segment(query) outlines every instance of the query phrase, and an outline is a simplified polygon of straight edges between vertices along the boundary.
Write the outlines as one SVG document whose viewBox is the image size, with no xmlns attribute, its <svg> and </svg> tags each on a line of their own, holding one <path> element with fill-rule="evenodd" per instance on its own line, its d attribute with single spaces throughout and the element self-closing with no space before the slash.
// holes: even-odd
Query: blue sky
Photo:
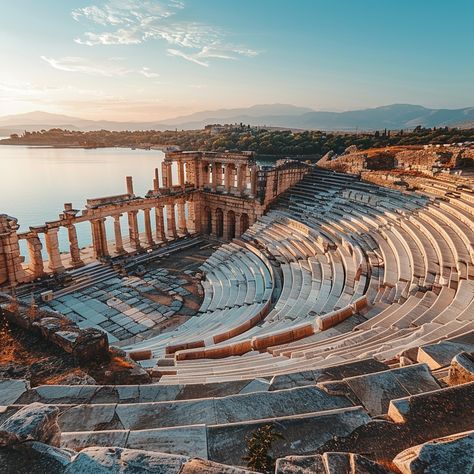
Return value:
<svg viewBox="0 0 474 474">
<path fill-rule="evenodd" d="M 472 48 L 474 44 L 474 2 L 470 0 L 385 0 L 42 0 L 0 1 L 0 115 L 42 110 L 96 119 L 134 120 L 156 120 L 206 109 L 241 107 L 262 103 L 289 103 L 321 110 L 344 110 L 397 103 L 414 103 L 432 107 L 454 108 L 474 105 L 474 64 Z"/>
</svg>

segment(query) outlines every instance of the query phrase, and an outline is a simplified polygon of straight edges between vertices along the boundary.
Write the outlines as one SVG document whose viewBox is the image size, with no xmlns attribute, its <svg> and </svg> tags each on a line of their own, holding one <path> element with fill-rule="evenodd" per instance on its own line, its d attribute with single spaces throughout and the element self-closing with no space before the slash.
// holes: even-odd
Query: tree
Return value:
<svg viewBox="0 0 474 474">
<path fill-rule="evenodd" d="M 246 437 L 247 447 L 247 455 L 243 458 L 247 463 L 248 467 L 258 472 L 265 473 L 270 473 L 274 472 L 275 466 L 275 461 L 269 454 L 269 450 L 271 449 L 273 442 L 279 439 L 283 439 L 283 436 L 279 433 L 275 431 L 273 426 L 268 424 L 256 429 L 251 435 Z"/>
</svg>

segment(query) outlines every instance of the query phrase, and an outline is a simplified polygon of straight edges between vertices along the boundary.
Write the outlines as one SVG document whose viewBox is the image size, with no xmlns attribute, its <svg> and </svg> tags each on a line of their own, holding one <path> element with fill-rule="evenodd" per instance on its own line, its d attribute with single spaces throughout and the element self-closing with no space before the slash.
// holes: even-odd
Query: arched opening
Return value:
<svg viewBox="0 0 474 474">
<path fill-rule="evenodd" d="M 230 210 L 227 214 L 227 218 L 228 224 L 227 222 L 228 227 L 227 232 L 228 230 L 228 239 L 230 240 L 234 238 L 235 238 L 235 232 L 236 226 L 235 219 L 235 215 L 234 211 Z"/>
<path fill-rule="evenodd" d="M 212 232 L 212 217 L 210 208 L 207 205 L 204 209 L 204 213 L 203 218 L 204 216 L 203 230 L 205 234 L 210 235 Z"/>
<path fill-rule="evenodd" d="M 223 213 L 222 209 L 218 208 L 216 210 L 216 235 L 219 239 L 223 237 Z"/>
<path fill-rule="evenodd" d="M 248 214 L 244 213 L 242 215 L 241 213 L 240 224 L 241 232 L 242 234 L 248 229 L 249 225 L 249 219 Z"/>
</svg>

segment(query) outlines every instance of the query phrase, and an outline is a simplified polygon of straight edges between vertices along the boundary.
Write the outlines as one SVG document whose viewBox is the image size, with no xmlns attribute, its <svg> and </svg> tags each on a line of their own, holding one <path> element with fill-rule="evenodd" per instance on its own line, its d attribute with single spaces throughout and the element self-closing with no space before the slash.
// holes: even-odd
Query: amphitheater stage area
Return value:
<svg viewBox="0 0 474 474">
<path fill-rule="evenodd" d="M 203 230 L 164 246 L 108 265 L 104 275 L 102 263 L 71 270 L 68 285 L 56 290 L 48 306 L 74 320 L 79 327 L 93 327 L 107 332 L 110 344 L 118 346 L 152 376 L 154 383 L 138 385 L 45 385 L 33 387 L 25 380 L 0 380 L 0 430 L 20 437 L 24 418 L 55 420 L 30 449 L 44 460 L 60 458 L 65 472 L 78 472 L 82 462 L 118 469 L 135 456 L 167 456 L 180 466 L 162 472 L 202 472 L 178 470 L 198 457 L 209 463 L 207 472 L 248 472 L 249 439 L 266 431 L 275 434 L 267 450 L 277 473 L 406 473 L 437 472 L 473 474 L 474 458 L 474 181 L 439 176 L 417 176 L 416 186 L 388 187 L 362 180 L 359 176 L 310 165 L 297 181 L 266 203 L 264 212 L 237 234 L 226 219 L 220 224 L 221 211 L 202 211 Z M 97 279 L 81 279 L 86 271 Z"/>
</svg>

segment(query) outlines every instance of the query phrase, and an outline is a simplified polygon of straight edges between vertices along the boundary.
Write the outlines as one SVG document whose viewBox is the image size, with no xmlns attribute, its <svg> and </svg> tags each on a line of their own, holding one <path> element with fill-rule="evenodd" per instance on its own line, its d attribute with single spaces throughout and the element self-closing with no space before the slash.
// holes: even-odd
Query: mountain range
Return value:
<svg viewBox="0 0 474 474">
<path fill-rule="evenodd" d="M 251 125 L 297 129 L 337 130 L 346 131 L 356 130 L 411 129 L 419 125 L 426 127 L 456 126 L 461 127 L 474 126 L 474 107 L 455 109 L 433 109 L 411 104 L 395 104 L 373 108 L 340 112 L 332 112 L 316 111 L 310 108 L 284 104 L 263 104 L 245 108 L 238 108 L 203 111 L 162 121 L 137 122 L 97 121 L 39 111 L 23 114 L 0 117 L 0 135 L 7 135 L 20 132 L 53 128 L 88 131 L 105 129 L 118 131 L 127 130 L 150 130 L 199 129 L 208 124 L 219 123 L 242 123 Z"/>
</svg>

